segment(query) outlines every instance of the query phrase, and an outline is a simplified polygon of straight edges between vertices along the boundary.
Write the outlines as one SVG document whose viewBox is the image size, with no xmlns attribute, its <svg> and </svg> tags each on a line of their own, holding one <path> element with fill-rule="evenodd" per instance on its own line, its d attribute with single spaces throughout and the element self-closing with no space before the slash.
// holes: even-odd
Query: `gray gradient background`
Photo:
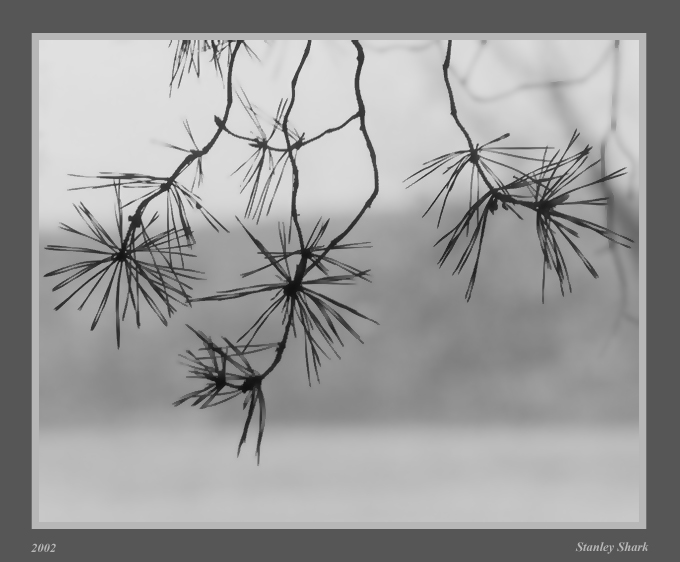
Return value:
<svg viewBox="0 0 680 562">
<path fill-rule="evenodd" d="M 639 445 L 638 440 L 639 336 L 637 326 L 624 323 L 606 349 L 601 351 L 617 312 L 621 288 L 603 241 L 585 236 L 584 245 L 602 277 L 595 282 L 575 259 L 570 261 L 574 294 L 562 299 L 550 281 L 546 305 L 540 305 L 540 254 L 532 225 L 500 216 L 492 222 L 472 303 L 463 302 L 467 276 L 450 278 L 453 263 L 438 271 L 433 220 L 419 218 L 436 188 L 432 183 L 404 192 L 401 179 L 460 139 L 449 116 L 441 72 L 441 49 L 379 51 L 368 48 L 363 84 L 368 126 L 378 154 L 382 193 L 351 239 L 373 241 L 374 249 L 356 253 L 355 262 L 373 267 L 375 283 L 345 290 L 346 300 L 381 322 L 381 327 L 353 323 L 367 344 L 348 343 L 341 360 L 324 364 L 321 384 L 308 389 L 299 349 L 294 346 L 267 389 L 268 417 L 261 467 L 255 467 L 250 440 L 238 460 L 234 455 L 244 415 L 235 403 L 209 411 L 172 408 L 169 403 L 191 388 L 175 358 L 192 343 L 184 322 L 226 335 L 244 330 L 262 304 L 232 303 L 181 311 L 166 330 L 152 319 L 138 331 L 126 325 L 121 352 L 116 352 L 110 316 L 94 333 L 88 332 L 93 312 L 51 311 L 59 301 L 43 279 L 40 286 L 40 522 L 392 522 L 634 522 L 639 514 Z M 65 174 L 109 170 L 168 171 L 178 156 L 149 142 L 153 137 L 182 144 L 182 117 L 189 117 L 200 144 L 200 123 L 210 123 L 225 96 L 207 64 L 200 86 L 189 76 L 176 97 L 166 99 L 172 53 L 163 41 L 157 46 L 105 41 L 89 49 L 68 50 L 67 58 L 53 45 L 40 52 L 40 246 L 55 242 L 57 222 L 73 223 L 78 195 L 101 216 L 111 215 L 111 197 L 64 191 L 74 184 Z M 522 92 L 502 102 L 481 104 L 458 92 L 459 110 L 474 139 L 483 142 L 509 131 L 516 142 L 563 146 L 575 126 L 596 147 L 608 127 L 612 65 L 606 65 L 590 82 L 579 86 Z M 592 67 L 606 43 L 514 46 L 500 41 L 479 61 L 471 87 L 491 93 L 528 81 L 577 77 Z M 311 193 L 302 214 L 330 216 L 337 229 L 351 219 L 353 207 L 370 188 L 366 171 L 353 163 L 367 161 L 356 130 L 346 130 L 325 145 L 334 155 L 300 155 L 302 187 L 324 181 L 324 193 Z M 196 295 L 234 286 L 254 258 L 244 236 L 234 228 L 231 235 L 200 234 L 198 268 L 210 273 L 210 281 L 197 287 Z M 219 154 L 226 141 L 207 171 L 204 199 L 213 211 L 233 206 L 219 217 L 241 213 L 245 202 L 223 192 L 238 193 L 236 180 L 226 178 L 237 160 Z M 639 117 L 636 49 L 625 41 L 620 128 L 636 155 Z M 295 122 L 301 130 L 329 127 L 343 117 L 340 92 L 331 100 L 332 84 L 326 84 L 328 91 L 308 99 L 325 102 L 308 114 L 296 104 Z M 637 239 L 637 177 L 616 186 L 624 209 L 619 230 Z M 352 72 L 354 56 L 341 46 L 318 45 L 318 64 Z M 629 308 L 637 311 L 637 253 L 626 255 Z M 454 45 L 454 67 L 465 70 L 474 52 L 474 44 Z M 40 275 L 66 262 L 41 250 Z M 500 77 L 492 61 L 516 61 L 514 76 Z M 104 87 L 96 72 L 103 67 L 119 75 Z M 294 45 L 282 52 L 281 59 L 297 61 Z M 320 88 L 309 79 L 301 88 Z"/>
</svg>

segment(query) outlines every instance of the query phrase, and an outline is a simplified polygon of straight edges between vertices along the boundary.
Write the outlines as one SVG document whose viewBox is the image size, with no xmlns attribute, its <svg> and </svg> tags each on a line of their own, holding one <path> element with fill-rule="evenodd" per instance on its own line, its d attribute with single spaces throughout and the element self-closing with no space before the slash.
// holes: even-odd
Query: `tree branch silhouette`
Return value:
<svg viewBox="0 0 680 562">
<path fill-rule="evenodd" d="M 308 136 L 293 127 L 291 118 L 299 104 L 299 83 L 313 44 L 307 40 L 290 82 L 290 96 L 280 100 L 275 116 L 265 125 L 244 89 L 235 94 L 255 128 L 247 136 L 228 127 L 234 100 L 234 72 L 236 59 L 246 54 L 257 59 L 253 50 L 243 40 L 177 41 L 169 86 L 179 88 L 186 73 L 199 75 L 202 54 L 210 53 L 213 66 L 223 80 L 221 57 L 227 53 L 226 105 L 222 116 L 214 116 L 215 131 L 206 144 L 199 148 L 187 120 L 183 123 L 193 148 L 162 144 L 184 155 L 169 176 L 134 173 L 101 172 L 95 176 L 83 176 L 100 182 L 72 189 L 114 189 L 116 232 L 109 233 L 82 202 L 76 209 L 86 228 L 81 230 L 62 224 L 64 230 L 87 240 L 88 246 L 48 245 L 49 250 L 90 255 L 86 259 L 50 272 L 46 276 L 66 276 L 53 290 L 75 283 L 77 287 L 56 307 L 57 311 L 81 291 L 89 290 L 79 309 L 85 305 L 98 287 L 106 287 L 90 329 L 96 328 L 109 301 L 113 301 L 117 348 L 121 342 L 121 323 L 132 309 L 139 328 L 142 300 L 166 326 L 177 304 L 212 303 L 245 298 L 269 298 L 268 303 L 238 339 L 222 336 L 219 344 L 203 331 L 186 325 L 199 342 L 199 350 L 180 355 L 192 378 L 204 385 L 173 402 L 176 407 L 187 402 L 202 409 L 225 403 L 243 395 L 246 418 L 237 451 L 238 456 L 259 408 L 258 434 L 255 450 L 259 465 L 266 418 L 264 382 L 280 365 L 292 338 L 301 340 L 309 386 L 313 376 L 320 382 L 319 369 L 324 358 L 338 357 L 347 334 L 364 344 L 349 318 L 379 323 L 326 293 L 333 288 L 370 280 L 370 270 L 357 267 L 339 258 L 342 251 L 370 248 L 369 242 L 345 242 L 380 193 L 378 157 L 366 123 L 367 112 L 362 89 L 365 49 L 359 40 L 350 41 L 357 54 L 352 86 L 357 110 L 339 124 Z M 522 214 L 533 213 L 542 262 L 541 299 L 545 301 L 546 271 L 555 274 L 561 294 L 573 290 L 564 251 L 564 241 L 594 278 L 599 275 L 578 244 L 580 231 L 590 231 L 606 239 L 611 249 L 630 246 L 634 240 L 616 232 L 609 213 L 606 227 L 581 217 L 572 210 L 604 206 L 613 213 L 609 196 L 595 197 L 580 194 L 594 185 L 608 191 L 608 182 L 624 175 L 624 168 L 607 173 L 606 154 L 610 141 L 620 140 L 617 127 L 620 62 L 617 40 L 584 76 L 571 80 L 524 84 L 511 91 L 477 101 L 492 101 L 528 89 L 573 84 L 587 80 L 614 54 L 611 125 L 600 146 L 600 160 L 590 162 L 592 147 L 576 148 L 579 135 L 575 130 L 563 151 L 549 146 L 510 146 L 502 144 L 511 134 L 506 132 L 482 144 L 476 142 L 459 114 L 450 76 L 457 77 L 464 90 L 474 97 L 467 85 L 487 42 L 482 42 L 465 77 L 458 77 L 451 67 L 452 43 L 449 39 L 441 68 L 449 103 L 449 113 L 465 141 L 464 148 L 452 150 L 430 160 L 405 180 L 410 188 L 441 172 L 444 180 L 423 216 L 440 203 L 437 228 L 449 221 L 449 198 L 462 176 L 469 190 L 469 209 L 448 226 L 434 246 L 441 245 L 440 269 L 466 237 L 467 241 L 452 274 L 459 273 L 473 261 L 465 297 L 469 302 L 479 273 L 482 247 L 488 224 L 496 212 L 509 211 L 522 221 Z M 254 151 L 232 174 L 243 171 L 240 192 L 249 191 L 243 218 L 256 221 L 268 216 L 282 181 L 290 179 L 290 221 L 277 223 L 279 249 L 266 245 L 236 216 L 237 220 L 265 264 L 240 274 L 243 279 L 259 275 L 262 281 L 193 298 L 189 281 L 203 274 L 186 266 L 185 261 L 196 256 L 186 252 L 196 244 L 187 208 L 198 210 L 214 230 L 229 232 L 213 213 L 207 210 L 197 192 L 203 183 L 203 162 L 223 134 L 248 144 Z M 306 190 L 297 155 L 306 147 L 355 123 L 371 164 L 372 189 L 350 222 L 331 237 L 328 219 L 320 217 L 303 230 L 298 205 Z M 145 214 L 152 202 L 160 203 L 165 196 L 165 228 L 159 229 L 159 213 Z M 278 321 L 275 341 L 262 341 L 265 326 Z M 123 205 L 121 189 L 140 189 L 144 193 Z M 585 175 L 599 164 L 600 176 L 592 181 Z M 441 45 L 432 41 L 411 50 L 418 51 Z M 191 187 L 181 178 L 192 169 Z M 124 229 L 124 208 L 130 211 Z M 376 52 L 387 50 L 374 45 L 369 47 Z M 281 133 L 286 146 L 274 138 Z"/>
</svg>

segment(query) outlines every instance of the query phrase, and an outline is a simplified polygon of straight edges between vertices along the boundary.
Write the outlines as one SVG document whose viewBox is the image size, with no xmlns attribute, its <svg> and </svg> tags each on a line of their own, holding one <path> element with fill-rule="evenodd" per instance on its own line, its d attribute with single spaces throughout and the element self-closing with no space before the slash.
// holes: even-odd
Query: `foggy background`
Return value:
<svg viewBox="0 0 680 562">
<path fill-rule="evenodd" d="M 223 115 L 227 94 L 205 54 L 199 80 L 192 73 L 168 96 L 174 48 L 165 41 L 39 41 L 40 397 L 39 518 L 41 522 L 629 522 L 639 520 L 639 325 L 618 317 L 622 310 L 638 318 L 638 246 L 617 253 L 619 269 L 604 239 L 583 232 L 580 247 L 601 275 L 595 281 L 571 250 L 565 250 L 574 293 L 561 298 L 556 277 L 547 272 L 545 304 L 541 304 L 542 258 L 531 216 L 497 212 L 489 221 L 475 289 L 469 304 L 463 299 L 473 264 L 451 277 L 463 246 L 439 269 L 440 248 L 431 247 L 466 212 L 468 192 L 464 177 L 439 232 L 435 214 L 420 218 L 442 185 L 439 173 L 405 191 L 403 180 L 432 158 L 466 146 L 451 116 L 442 71 L 446 41 L 366 41 L 361 87 L 380 174 L 380 195 L 346 241 L 371 241 L 373 248 L 343 255 L 352 266 L 372 268 L 372 282 L 326 292 L 380 322 L 380 326 L 345 315 L 366 345 L 348 336 L 338 358 L 321 363 L 320 382 L 308 387 L 301 339 L 290 339 L 283 361 L 266 383 L 267 421 L 259 468 L 254 457 L 257 422 L 237 459 L 236 450 L 246 416 L 238 399 L 205 411 L 171 403 L 199 385 L 178 362 L 178 354 L 198 346 L 186 323 L 214 337 L 238 338 L 266 307 L 266 300 L 253 297 L 180 309 L 165 329 L 149 309 L 143 307 L 141 330 L 129 318 L 123 325 L 120 350 L 116 349 L 112 301 L 94 332 L 89 329 L 99 301 L 95 295 L 81 313 L 75 300 L 56 313 L 54 309 L 71 291 L 51 292 L 58 279 L 43 274 L 78 260 L 80 256 L 43 250 L 46 244 L 81 244 L 77 237 L 58 230 L 60 221 L 79 229 L 82 224 L 72 205 L 82 201 L 109 229 L 114 225 L 111 190 L 67 192 L 88 182 L 66 174 L 94 174 L 105 171 L 170 174 L 184 156 L 159 142 L 192 148 L 181 121 L 186 118 L 200 147 L 214 134 L 213 115 Z M 564 148 L 576 127 L 598 158 L 600 143 L 610 129 L 613 68 L 612 41 L 467 41 L 453 42 L 451 82 L 461 121 L 480 145 L 509 131 L 508 144 Z M 192 267 L 206 273 L 206 281 L 194 283 L 194 297 L 270 279 L 266 274 L 243 280 L 238 275 L 264 263 L 233 217 L 243 215 L 248 194 L 239 195 L 241 175 L 230 175 L 251 152 L 245 143 L 223 135 L 204 162 L 203 202 L 232 232 L 215 234 L 197 213 L 190 216 L 198 242 Z M 329 238 L 346 228 L 373 188 L 370 161 L 357 122 L 299 151 L 302 228 L 308 233 L 319 217 L 330 218 Z M 301 75 L 291 123 L 308 137 L 339 124 L 357 110 L 352 86 L 357 54 L 348 41 L 316 41 Z M 607 185 L 616 200 L 613 230 L 639 241 L 639 49 L 636 41 L 621 41 L 617 137 L 609 141 L 607 172 L 626 166 L 632 173 Z M 278 98 L 289 95 L 290 80 L 304 48 L 302 41 L 251 42 L 262 62 L 237 56 L 234 80 L 265 113 L 274 115 Z M 286 219 L 291 187 L 282 186 L 271 216 L 246 225 L 275 250 L 276 220 Z M 229 121 L 230 129 L 246 136 L 254 129 L 236 100 Z M 586 76 L 586 80 L 564 86 L 533 86 Z M 583 216 L 604 225 L 605 211 L 601 209 Z"/>
</svg>

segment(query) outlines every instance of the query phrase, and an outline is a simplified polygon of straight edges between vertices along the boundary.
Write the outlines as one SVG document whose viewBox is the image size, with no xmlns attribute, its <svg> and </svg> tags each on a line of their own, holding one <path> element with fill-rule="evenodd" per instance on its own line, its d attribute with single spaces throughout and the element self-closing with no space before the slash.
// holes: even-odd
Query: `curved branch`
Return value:
<svg viewBox="0 0 680 562">
<path fill-rule="evenodd" d="M 341 125 L 329 128 L 309 139 L 305 140 L 300 139 L 300 140 L 292 144 L 292 148 L 296 150 L 320 139 L 326 135 L 338 131 L 342 129 L 355 119 L 359 117 L 359 113 L 357 112 L 344 121 Z M 229 129 L 216 117 L 216 122 L 226 133 L 235 138 L 251 143 L 256 143 L 258 139 L 247 137 L 234 132 Z M 267 146 L 267 149 L 273 152 L 287 152 L 289 148 L 282 148 L 270 146 Z"/>
<path fill-rule="evenodd" d="M 299 170 L 293 153 L 294 149 L 291 143 L 288 127 L 289 119 L 295 100 L 297 81 L 311 49 L 311 40 L 308 40 L 302 57 L 291 83 L 291 98 L 286 111 L 282 124 L 282 129 L 286 142 L 287 149 L 293 172 L 293 185 L 291 203 L 291 215 L 297 231 L 300 247 L 304 247 L 304 242 L 297 209 L 297 195 L 299 187 Z"/>
<path fill-rule="evenodd" d="M 460 121 L 458 115 L 457 109 L 454 98 L 449 77 L 449 71 L 451 56 L 452 41 L 450 39 L 447 43 L 447 49 L 444 63 L 443 64 L 443 73 L 449 99 L 451 114 L 459 128 L 465 137 L 470 151 L 474 153 L 474 146 L 471 137 Z"/>
<path fill-rule="evenodd" d="M 357 51 L 357 65 L 354 82 L 355 92 L 358 108 L 358 114 L 360 121 L 360 129 L 363 135 L 370 157 L 373 170 L 374 184 L 374 189 L 356 216 L 346 229 L 333 239 L 328 245 L 325 251 L 309 266 L 308 271 L 314 267 L 335 247 L 344 239 L 355 226 L 367 210 L 372 204 L 379 192 L 379 176 L 377 164 L 376 154 L 366 128 L 365 117 L 366 112 L 360 88 L 360 79 L 365 57 L 363 49 L 359 41 L 353 39 L 352 43 Z"/>
<path fill-rule="evenodd" d="M 449 74 L 451 55 L 452 40 L 447 41 L 447 48 L 445 60 L 443 64 L 443 73 L 450 104 L 451 114 L 459 128 L 465 137 L 472 157 L 471 161 L 477 170 L 487 188 L 491 191 L 496 191 L 487 177 L 477 155 L 477 149 L 473 144 L 471 137 L 459 119 L 450 81 Z"/>
<path fill-rule="evenodd" d="M 175 170 L 156 191 L 141 201 L 134 214 L 127 232 L 125 241 L 127 242 L 134 234 L 135 229 L 141 224 L 141 217 L 148 204 L 156 197 L 163 193 L 167 192 L 181 173 L 191 165 L 195 161 L 209 153 L 224 129 L 218 124 L 215 133 L 208 143 L 201 149 L 192 151 L 188 154 Z M 232 81 L 234 63 L 238 52 L 244 41 L 237 41 L 234 49 L 230 57 L 228 69 L 227 96 L 227 103 L 222 121 L 226 125 L 233 102 Z"/>
</svg>

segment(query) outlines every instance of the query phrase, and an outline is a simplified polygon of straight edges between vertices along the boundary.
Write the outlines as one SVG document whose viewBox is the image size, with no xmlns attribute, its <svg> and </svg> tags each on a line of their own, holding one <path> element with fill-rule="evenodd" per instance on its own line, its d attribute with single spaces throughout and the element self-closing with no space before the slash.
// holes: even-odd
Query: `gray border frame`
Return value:
<svg viewBox="0 0 680 562">
<path fill-rule="evenodd" d="M 31 206 L 27 189 L 6 189 L 12 211 L 3 223 L 3 232 L 17 243 L 10 246 L 11 257 L 24 263 L 3 280 L 19 313 L 8 312 L 6 318 L 16 319 L 9 344 L 21 368 L 7 370 L 23 376 L 9 377 L 8 414 L 12 424 L 4 424 L 10 448 L 5 458 L 21 460 L 9 464 L 8 480 L 17 496 L 11 503 L 13 517 L 6 528 L 7 548 L 10 560 L 24 560 L 32 542 L 55 542 L 62 545 L 56 556 L 67 560 L 117 558 L 128 553 L 145 552 L 162 556 L 170 552 L 196 557 L 220 552 L 257 558 L 289 547 L 298 558 L 309 552 L 325 558 L 356 556 L 357 550 L 368 557 L 379 551 L 382 558 L 398 552 L 401 557 L 430 557 L 438 552 L 451 556 L 471 554 L 479 558 L 516 552 L 525 559 L 563 558 L 557 553 L 573 552 L 577 540 L 648 542 L 653 553 L 671 553 L 670 528 L 675 521 L 664 510 L 669 510 L 672 463 L 665 457 L 670 449 L 665 432 L 675 424 L 674 393 L 668 384 L 674 377 L 652 377 L 647 396 L 653 404 L 647 415 L 649 480 L 647 529 L 628 531 L 495 531 L 492 540 L 483 541 L 490 531 L 380 531 L 376 532 L 304 531 L 228 531 L 229 535 L 200 531 L 142 533 L 131 531 L 82 531 L 34 530 L 28 527 L 30 516 L 29 494 L 31 470 L 27 470 L 29 438 L 28 391 L 29 379 L 24 358 L 30 353 L 30 317 L 24 313 L 29 308 L 31 283 L 24 277 L 30 251 L 24 244 L 32 238 L 26 229 L 31 217 L 24 214 Z M 663 327 L 663 311 L 669 314 L 672 276 L 665 275 L 667 266 L 660 257 L 666 255 L 665 243 L 671 235 L 674 191 L 665 190 L 663 203 L 652 200 L 653 220 L 649 221 L 648 313 L 651 317 L 647 364 L 650 372 L 661 374 L 667 363 L 674 364 L 667 354 L 674 334 Z M 660 26 L 676 20 L 647 2 L 645 14 L 627 12 L 622 4 L 609 4 L 614 10 L 598 15 L 571 2 L 560 16 L 559 25 L 575 28 L 648 28 L 652 19 Z M 447 15 L 429 11 L 421 1 L 417 17 L 393 8 L 392 16 L 404 18 L 392 27 L 429 28 L 453 25 L 456 21 L 513 23 L 526 26 L 526 13 L 516 2 L 504 7 L 479 6 L 477 16 Z M 673 53 L 672 30 L 648 36 L 650 84 L 653 95 L 652 111 L 664 110 L 664 98 L 674 91 L 658 83 L 665 53 Z M 13 20 L 13 31 L 6 34 L 9 72 L 16 84 L 30 85 L 30 64 L 20 56 L 30 52 L 30 34 L 20 28 L 29 22 Z M 28 146 L 29 94 L 20 88 L 9 90 L 14 146 Z M 345 1 L 337 14 L 325 13 L 337 28 L 353 29 L 385 26 L 384 12 L 373 15 L 365 11 L 353 11 Z M 290 27 L 304 27 L 289 4 L 272 9 L 263 22 L 261 3 L 253 7 L 259 19 L 230 18 L 267 32 L 287 21 Z M 147 17 L 136 5 L 135 21 L 130 21 L 130 13 L 118 2 L 111 13 L 98 9 L 96 22 L 108 21 L 110 25 L 123 24 L 129 28 L 159 25 L 159 12 Z M 32 15 L 40 25 L 73 24 L 74 3 L 63 2 L 34 10 Z M 666 177 L 663 162 L 671 147 L 657 130 L 653 132 L 653 164 L 646 173 L 650 182 Z M 28 164 L 11 166 L 8 186 L 24 186 Z M 266 533 L 268 545 L 249 550 L 241 539 L 255 538 L 250 534 Z M 181 14 L 185 25 L 201 26 L 201 13 Z"/>
</svg>

